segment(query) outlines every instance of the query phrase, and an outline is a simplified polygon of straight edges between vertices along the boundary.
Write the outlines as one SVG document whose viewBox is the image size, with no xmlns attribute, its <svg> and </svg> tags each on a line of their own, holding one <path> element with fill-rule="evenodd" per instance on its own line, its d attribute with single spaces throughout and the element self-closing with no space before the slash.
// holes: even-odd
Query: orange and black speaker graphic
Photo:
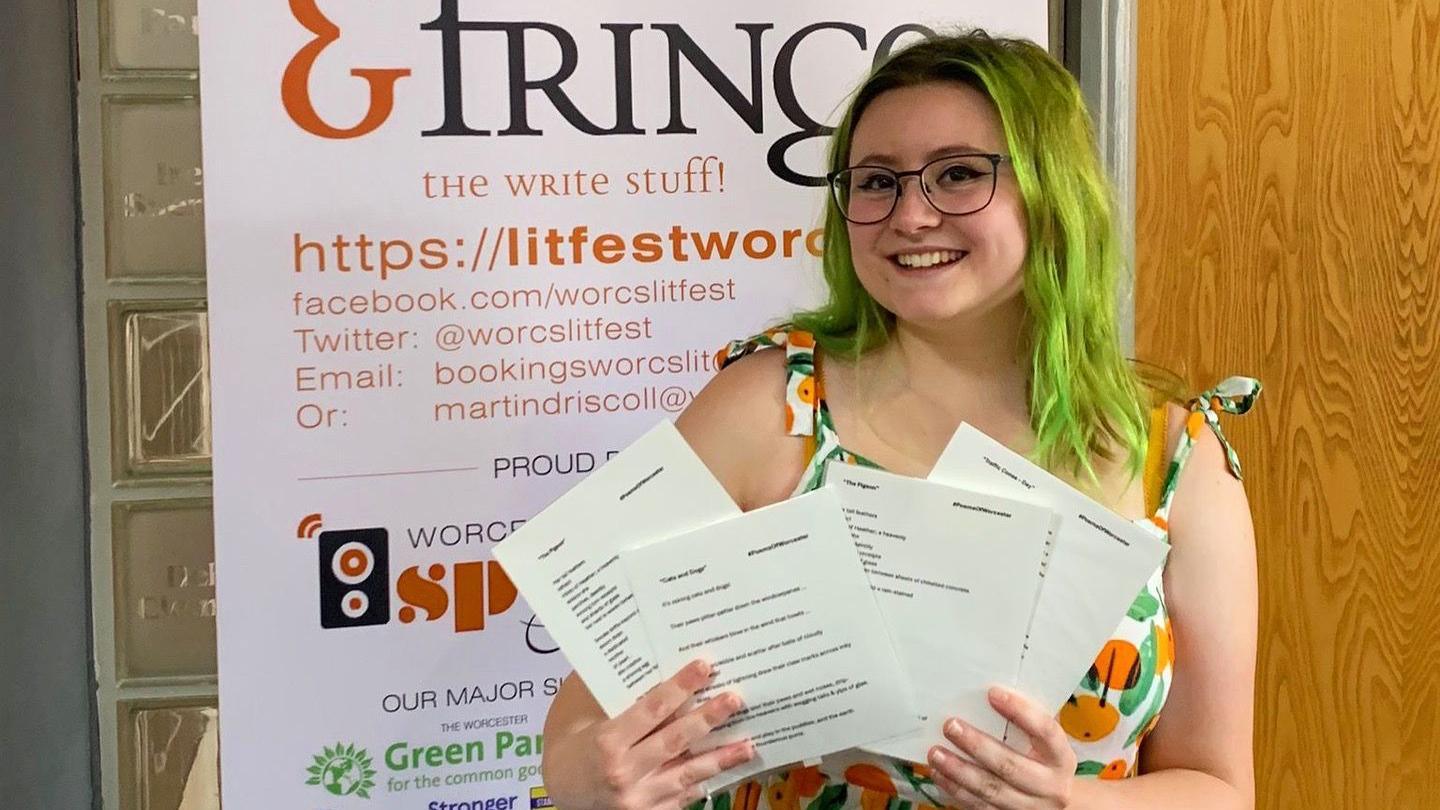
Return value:
<svg viewBox="0 0 1440 810">
<path fill-rule="evenodd" d="M 343 628 L 386 624 L 390 619 L 388 533 L 383 527 L 323 531 L 318 536 L 320 620 L 322 628 Z"/>
</svg>

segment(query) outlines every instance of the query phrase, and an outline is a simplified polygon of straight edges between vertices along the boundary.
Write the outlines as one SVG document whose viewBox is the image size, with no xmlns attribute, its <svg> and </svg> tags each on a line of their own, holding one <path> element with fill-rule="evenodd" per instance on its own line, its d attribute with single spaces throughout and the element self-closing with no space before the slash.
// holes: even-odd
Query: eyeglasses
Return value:
<svg viewBox="0 0 1440 810">
<path fill-rule="evenodd" d="M 881 166 L 862 165 L 846 168 L 826 175 L 834 199 L 843 217 L 853 224 L 875 224 L 888 218 L 896 207 L 902 190 L 901 182 L 905 177 L 917 176 L 923 197 L 940 213 L 955 216 L 970 214 L 983 209 L 992 201 L 997 185 L 998 166 L 1010 159 L 1005 155 L 988 153 L 950 155 L 934 159 L 917 170 L 897 171 Z"/>
</svg>

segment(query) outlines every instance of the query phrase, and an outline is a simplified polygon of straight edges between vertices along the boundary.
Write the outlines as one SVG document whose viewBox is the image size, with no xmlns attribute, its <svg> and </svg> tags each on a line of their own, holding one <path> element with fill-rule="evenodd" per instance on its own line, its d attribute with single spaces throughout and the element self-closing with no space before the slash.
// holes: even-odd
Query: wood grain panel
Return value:
<svg viewBox="0 0 1440 810">
<path fill-rule="evenodd" d="M 1197 386 L 1235 372 L 1260 377 L 1267 386 L 1256 412 L 1226 424 L 1245 462 L 1260 551 L 1261 603 L 1256 735 L 1257 799 L 1259 808 L 1440 808 L 1440 505 L 1440 236 L 1440 0 L 1328 3 L 1297 0 L 1204 2 L 1144 3 L 1140 12 L 1136 334 L 1139 355 L 1181 371 Z"/>
</svg>

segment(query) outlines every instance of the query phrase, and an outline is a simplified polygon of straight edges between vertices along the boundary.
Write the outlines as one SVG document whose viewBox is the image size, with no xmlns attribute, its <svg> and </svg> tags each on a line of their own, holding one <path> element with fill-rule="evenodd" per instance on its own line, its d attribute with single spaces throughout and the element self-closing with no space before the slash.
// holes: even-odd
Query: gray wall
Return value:
<svg viewBox="0 0 1440 810">
<path fill-rule="evenodd" d="M 88 599 L 86 486 L 76 216 L 73 47 L 74 7 L 68 0 L 8 0 L 0 33 L 0 764 L 0 806 L 22 810 L 45 807 L 81 808 L 95 806 L 93 696 Z"/>
</svg>

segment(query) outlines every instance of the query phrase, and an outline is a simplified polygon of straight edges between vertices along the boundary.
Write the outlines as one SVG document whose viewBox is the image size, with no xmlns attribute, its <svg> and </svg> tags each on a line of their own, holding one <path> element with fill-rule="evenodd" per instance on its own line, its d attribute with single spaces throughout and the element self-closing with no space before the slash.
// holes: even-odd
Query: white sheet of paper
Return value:
<svg viewBox="0 0 1440 810">
<path fill-rule="evenodd" d="M 1040 581 L 1040 567 L 1054 514 L 1049 510 L 1035 505 L 863 467 L 831 461 L 826 472 L 826 483 L 837 490 L 859 554 L 899 657 L 912 685 L 921 724 L 919 731 L 869 746 L 868 750 L 914 762 L 924 762 L 930 746 L 944 742 L 941 727 L 945 717 L 957 716 L 998 738 L 1004 736 L 1006 721 L 987 703 L 987 689 L 997 683 L 1012 685 L 1017 678 L 1027 631 Z"/>
<path fill-rule="evenodd" d="M 742 513 L 671 423 L 665 420 L 595 471 L 496 547 L 492 552 L 606 712 L 613 717 L 662 678 L 636 610 L 627 578 L 617 558 L 624 548 L 668 538 Z"/>
<path fill-rule="evenodd" d="M 970 425 L 962 423 L 928 477 L 932 480 L 976 490 L 989 492 L 1049 507 L 1057 516 L 1017 683 L 1019 689 L 1056 713 L 1074 690 L 1145 584 L 1163 562 L 1169 547 L 1149 529 L 1122 517 Z"/>
<path fill-rule="evenodd" d="M 691 748 L 698 752 L 747 738 L 754 741 L 758 755 L 747 764 L 721 774 L 706 787 L 713 789 L 762 771 L 911 732 L 918 725 L 909 689 L 886 631 L 834 491 L 827 487 L 679 537 L 625 552 L 621 557 L 662 669 L 675 670 L 698 656 L 716 667 L 715 681 L 696 697 L 701 701 L 723 691 L 736 691 L 746 707 Z"/>
</svg>

